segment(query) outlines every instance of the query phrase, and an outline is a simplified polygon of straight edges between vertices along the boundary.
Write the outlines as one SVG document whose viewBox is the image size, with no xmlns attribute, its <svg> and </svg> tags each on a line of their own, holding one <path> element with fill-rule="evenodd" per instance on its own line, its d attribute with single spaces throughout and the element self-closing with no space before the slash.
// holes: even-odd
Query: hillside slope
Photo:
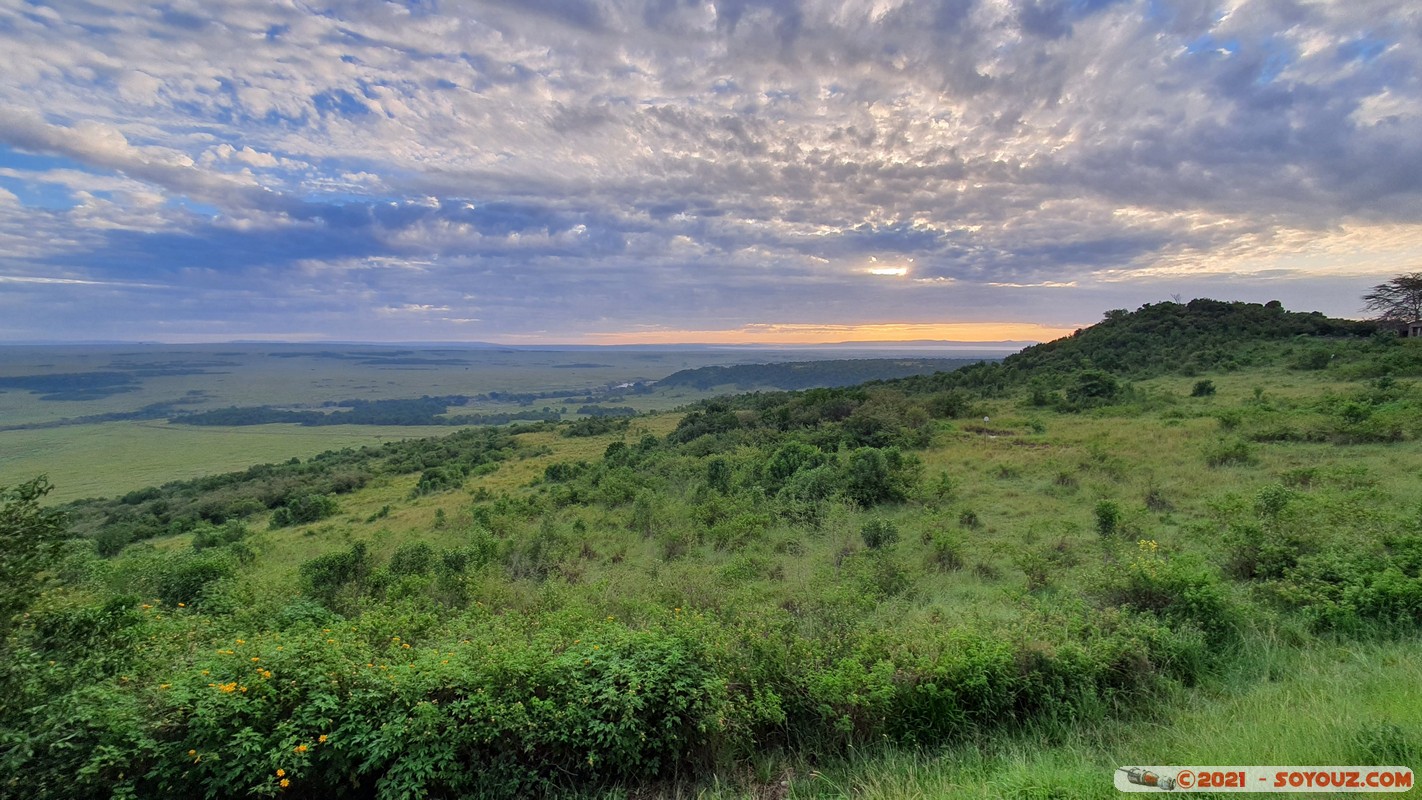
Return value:
<svg viewBox="0 0 1422 800">
<path fill-rule="evenodd" d="M 0 772 L 10 793 L 39 798 L 134 796 L 487 796 L 710 793 L 833 797 L 862 790 L 864 752 L 928 754 L 972 751 L 973 764 L 935 786 L 967 796 L 1115 797 L 1109 776 L 1127 755 L 1104 746 L 1036 757 L 1064 740 L 1201 701 L 1201 717 L 1251 695 L 1279 715 L 1256 714 L 1247 737 L 1222 724 L 1191 739 L 1191 757 L 1210 763 L 1418 763 L 1422 693 L 1410 682 L 1422 619 L 1421 451 L 1422 391 L 1384 371 L 1419 360 L 1422 342 L 1289 334 L 1233 340 L 1274 360 L 1195 376 L 1130 374 L 1130 382 L 1047 348 L 1062 403 L 1036 396 L 1041 366 L 998 384 L 933 385 L 961 373 L 836 389 L 748 395 L 602 427 L 543 424 L 454 434 L 161 487 L 71 509 L 88 538 L 72 542 L 41 599 L 19 620 L 0 660 Z M 1393 688 L 1386 704 L 1369 703 L 1344 669 L 1305 672 L 1364 640 L 1383 640 L 1394 661 L 1368 673 Z M 1310 687 L 1309 717 L 1344 726 L 1313 738 L 1282 735 L 1290 710 L 1271 700 L 1275 685 Z M 1002 777 L 1012 763 L 1076 758 L 1069 788 Z M 1317 368 L 1289 368 L 1318 346 L 1333 354 Z M 1111 394 L 1070 395 L 1104 376 L 1118 383 Z M 1175 356 L 1162 334 L 1132 347 Z M 847 775 L 850 786 L 829 787 L 814 775 Z M 896 773 L 878 785 L 907 785 L 920 778 Z M 1137 731 L 1132 746 L 1165 752 Z"/>
</svg>

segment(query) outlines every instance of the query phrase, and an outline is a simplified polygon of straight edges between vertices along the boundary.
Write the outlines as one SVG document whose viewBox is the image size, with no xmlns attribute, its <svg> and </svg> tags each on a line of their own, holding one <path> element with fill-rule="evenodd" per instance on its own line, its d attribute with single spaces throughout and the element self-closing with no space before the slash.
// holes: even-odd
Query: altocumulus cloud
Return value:
<svg viewBox="0 0 1422 800">
<path fill-rule="evenodd" d="M 277 4 L 262 2 L 6 3 L 0 10 L 0 332 L 6 338 L 223 338 L 287 332 L 336 338 L 564 340 L 724 331 L 766 336 L 887 324 L 1090 323 L 1103 308 L 1195 294 L 1271 299 L 1348 315 L 1366 284 L 1417 264 L 1422 248 L 1422 15 L 1406 2 L 1297 3 L 1292 0 L 933 0 L 929 1 L 645 0 Z"/>
</svg>

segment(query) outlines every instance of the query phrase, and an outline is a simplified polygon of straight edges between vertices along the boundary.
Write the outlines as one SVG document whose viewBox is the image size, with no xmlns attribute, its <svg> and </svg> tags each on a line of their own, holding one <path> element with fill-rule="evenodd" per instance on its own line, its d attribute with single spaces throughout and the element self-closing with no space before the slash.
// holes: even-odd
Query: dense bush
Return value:
<svg viewBox="0 0 1422 800">
<path fill-rule="evenodd" d="M 1096 590 L 1096 596 L 1103 603 L 1153 615 L 1170 625 L 1191 627 L 1203 633 L 1212 648 L 1236 642 L 1239 637 L 1240 614 L 1218 578 L 1203 567 L 1179 558 L 1165 558 L 1155 540 L 1140 540 L 1136 553 L 1124 568 L 1111 571 Z"/>
<path fill-rule="evenodd" d="M 65 520 L 62 512 L 41 506 L 41 501 L 53 488 L 46 478 L 40 477 L 14 487 L 0 487 L 0 638 L 8 631 L 15 616 L 23 611 L 39 593 L 41 574 L 53 564 L 62 546 Z"/>
<path fill-rule="evenodd" d="M 271 528 L 277 528 L 314 522 L 332 516 L 340 509 L 337 503 L 333 498 L 322 495 L 302 495 L 291 500 L 284 506 L 276 509 L 271 518 Z"/>
<path fill-rule="evenodd" d="M 418 496 L 461 488 L 466 478 L 465 470 L 459 464 L 440 467 L 432 467 L 423 471 L 413 491 L 414 496 Z"/>
<path fill-rule="evenodd" d="M 308 595 L 328 605 L 334 605 L 344 596 L 357 595 L 363 593 L 363 584 L 373 567 L 365 542 L 356 542 L 348 550 L 329 553 L 304 562 L 300 565 L 299 572 L 303 591 Z"/>
<path fill-rule="evenodd" d="M 861 536 L 866 547 L 872 550 L 891 548 L 899 541 L 899 533 L 897 527 L 892 522 L 881 519 L 874 519 L 864 524 L 861 530 Z"/>
</svg>

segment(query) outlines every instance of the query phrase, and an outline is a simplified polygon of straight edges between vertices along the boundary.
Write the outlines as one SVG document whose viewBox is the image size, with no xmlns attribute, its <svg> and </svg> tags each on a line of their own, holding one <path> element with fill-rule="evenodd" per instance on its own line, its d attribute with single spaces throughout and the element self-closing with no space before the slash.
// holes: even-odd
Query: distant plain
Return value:
<svg viewBox="0 0 1422 800">
<path fill-rule="evenodd" d="M 327 450 L 448 433 L 448 428 L 424 425 L 300 425 L 200 426 L 169 424 L 169 414 L 239 407 L 317 408 L 346 400 L 384 400 L 460 395 L 550 394 L 545 398 L 484 398 L 455 410 L 459 413 L 511 413 L 549 406 L 571 418 L 590 396 L 606 405 L 645 411 L 669 409 L 737 388 L 670 387 L 643 393 L 620 392 L 618 385 L 657 381 L 679 370 L 738 364 L 872 358 L 996 358 L 1007 351 L 869 347 L 792 350 L 749 348 L 520 348 L 401 345 L 300 344 L 155 345 L 151 344 L 0 346 L 0 486 L 12 485 L 44 473 L 56 484 L 51 502 L 110 495 L 168 481 L 239 469 L 253 464 L 308 457 Z"/>
</svg>

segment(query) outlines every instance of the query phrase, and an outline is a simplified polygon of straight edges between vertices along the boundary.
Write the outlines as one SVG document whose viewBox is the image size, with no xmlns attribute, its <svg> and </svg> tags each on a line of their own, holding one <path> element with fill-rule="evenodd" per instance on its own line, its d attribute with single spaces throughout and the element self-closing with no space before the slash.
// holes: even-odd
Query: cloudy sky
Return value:
<svg viewBox="0 0 1422 800">
<path fill-rule="evenodd" d="M 478 340 L 511 342 L 822 341 L 861 339 L 1045 339 L 1098 320 L 1104 310 L 1178 298 L 1279 299 L 1291 308 L 1357 317 L 1366 287 L 1422 263 L 1422 7 L 1408 0 L 1033 0 L 531 0 L 378 2 L 0 0 L 0 341 L 104 339 Z"/>
</svg>

